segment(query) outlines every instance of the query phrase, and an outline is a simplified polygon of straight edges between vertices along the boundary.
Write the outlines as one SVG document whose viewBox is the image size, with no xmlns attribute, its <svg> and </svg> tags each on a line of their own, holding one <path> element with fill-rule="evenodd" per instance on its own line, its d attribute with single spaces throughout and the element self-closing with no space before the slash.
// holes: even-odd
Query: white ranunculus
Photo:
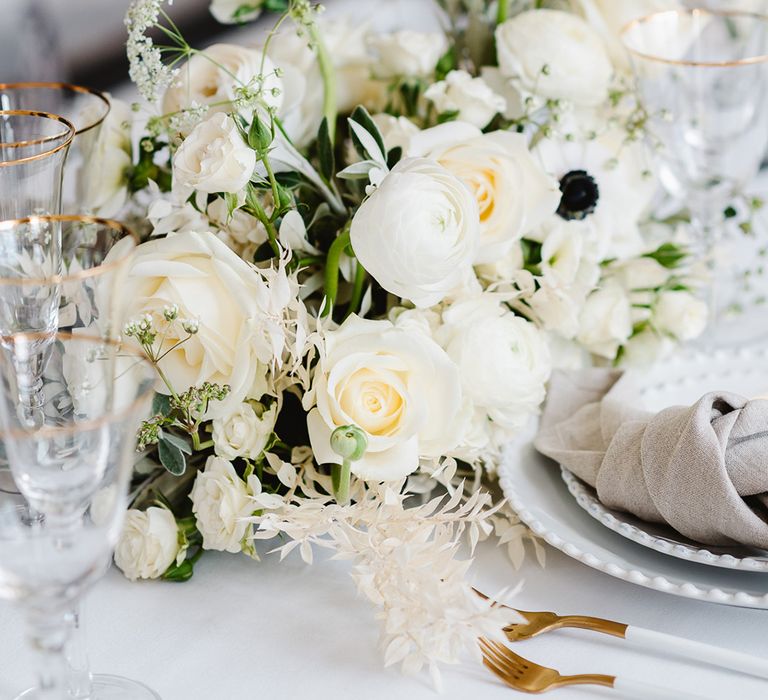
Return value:
<svg viewBox="0 0 768 700">
<path fill-rule="evenodd" d="M 231 102 L 237 99 L 237 90 L 246 87 L 255 90 L 263 68 L 262 99 L 269 105 L 279 109 L 282 102 L 282 81 L 275 74 L 275 65 L 258 50 L 232 44 L 215 44 L 196 54 L 179 68 L 178 77 L 166 92 L 163 99 L 163 110 L 165 114 L 174 113 L 189 107 L 207 106 L 210 112 L 232 112 Z M 253 111 L 253 104 L 242 108 L 242 116 L 250 121 Z"/>
<path fill-rule="evenodd" d="M 124 525 L 114 553 L 115 563 L 129 580 L 160 578 L 176 560 L 180 549 L 177 523 L 172 513 L 165 508 L 151 507 L 144 511 L 129 509 L 126 514 Z"/>
<path fill-rule="evenodd" d="M 411 138 L 408 149 L 408 155 L 422 155 L 435 160 L 464 183 L 473 194 L 478 206 L 479 220 L 479 247 L 474 260 L 475 264 L 492 263 L 508 253 L 519 239 L 553 214 L 557 208 L 561 196 L 557 181 L 545 173 L 529 152 L 525 137 L 519 134 L 500 131 L 484 134 L 477 127 L 461 122 L 450 122 L 420 132 Z"/>
<path fill-rule="evenodd" d="M 271 318 L 267 309 L 271 292 L 263 278 L 254 268 L 241 259 L 212 233 L 183 232 L 148 241 L 138 247 L 123 292 L 128 302 L 128 317 L 133 319 L 149 313 L 162 328 L 163 308 L 167 305 L 177 304 L 180 318 L 198 319 L 199 331 L 162 359 L 159 365 L 175 389 L 181 391 L 206 381 L 230 385 L 230 394 L 224 402 L 211 401 L 208 418 L 227 415 L 245 399 L 258 371 L 274 360 L 272 340 L 264 335 Z M 188 336 L 178 322 L 170 327 L 165 341 L 168 348 Z M 169 393 L 163 384 L 157 390 Z"/>
<path fill-rule="evenodd" d="M 323 115 L 324 84 L 315 52 L 308 44 L 305 36 L 299 36 L 294 30 L 290 29 L 279 33 L 270 44 L 268 50 L 269 57 L 282 72 L 281 79 L 283 90 L 282 103 L 278 112 L 284 127 L 296 146 L 303 147 L 316 137 Z M 363 105 L 370 111 L 378 111 L 384 108 L 387 99 L 386 84 L 371 77 L 371 59 L 367 51 L 365 39 L 366 26 L 343 21 L 321 21 L 319 31 L 335 72 L 336 100 L 338 110 L 342 113 L 348 113 L 358 105 Z"/>
<path fill-rule="evenodd" d="M 691 340 L 699 336 L 704 330 L 707 324 L 708 310 L 706 303 L 686 291 L 679 290 L 677 291 L 665 291 L 659 294 L 657 301 L 653 308 L 652 322 L 656 329 L 683 341 Z"/>
<path fill-rule="evenodd" d="M 495 32 L 498 62 L 501 72 L 524 97 L 529 95 L 544 99 L 562 99 L 579 106 L 596 106 L 606 100 L 613 68 L 600 35 L 581 18 L 568 12 L 546 9 L 524 11 L 500 25 Z"/>
<path fill-rule="evenodd" d="M 496 114 L 504 111 L 506 107 L 506 100 L 494 92 L 482 78 L 475 78 L 465 70 L 452 70 L 446 76 L 444 80 L 434 83 L 428 87 L 423 96 L 432 102 L 439 113 L 457 112 L 457 119 L 473 124 L 480 128 L 485 127 Z"/>
<path fill-rule="evenodd" d="M 379 129 L 383 139 L 385 147 L 388 151 L 394 148 L 398 147 L 402 148 L 404 153 L 407 151 L 412 137 L 420 131 L 419 127 L 407 118 L 402 116 L 397 117 L 384 113 L 379 113 L 372 116 L 373 121 Z"/>
<path fill-rule="evenodd" d="M 128 196 L 128 175 L 132 162 L 132 142 L 131 135 L 132 113 L 129 105 L 123 101 L 110 97 L 110 111 L 95 134 L 87 132 L 79 136 L 83 157 L 78 184 L 79 197 L 84 209 L 102 217 L 116 216 L 126 203 Z"/>
<path fill-rule="evenodd" d="M 630 302 L 626 292 L 618 281 L 609 279 L 588 297 L 581 311 L 579 322 L 580 328 L 577 339 L 585 348 L 595 355 L 609 359 L 614 359 L 619 348 L 626 342 L 632 333 L 632 323 Z"/>
<path fill-rule="evenodd" d="M 308 425 L 312 449 L 319 463 L 340 463 L 340 459 L 330 447 L 330 436 L 337 427 L 353 424 L 365 431 L 368 437 L 368 447 L 362 459 L 352 463 L 352 472 L 365 480 L 388 481 L 403 478 L 418 467 L 420 458 L 437 458 L 454 448 L 459 437 L 461 398 L 459 370 L 441 348 L 420 328 L 397 327 L 387 320 L 365 320 L 352 315 L 337 330 L 326 332 L 324 353 L 316 370 L 312 388 L 305 398 L 305 409 L 315 405 L 308 414 Z"/>
<path fill-rule="evenodd" d="M 212 438 L 217 456 L 230 460 L 240 457 L 256 460 L 263 452 L 274 430 L 277 414 L 277 404 L 273 403 L 268 409 L 261 404 L 252 402 L 243 402 L 231 414 L 212 420 Z"/>
<path fill-rule="evenodd" d="M 411 301 L 418 307 L 429 307 L 439 302 L 471 274 L 478 241 L 479 219 L 477 204 L 471 193 L 461 181 L 436 162 L 422 158 L 405 158 L 398 163 L 354 215 L 350 231 L 352 246 L 360 262 L 385 290 Z"/>
<path fill-rule="evenodd" d="M 210 7 L 210 11 L 213 16 L 219 23 L 226 24 L 233 24 L 252 21 L 258 18 L 261 13 L 261 7 L 264 0 L 211 0 Z"/>
<path fill-rule="evenodd" d="M 175 187 L 188 188 L 207 193 L 238 193 L 243 189 L 252 176 L 256 163 L 256 154 L 244 140 L 235 122 L 230 116 L 220 113 L 216 113 L 197 125 L 184 140 L 173 157 L 173 175 Z"/>
<path fill-rule="evenodd" d="M 543 337 L 534 324 L 512 313 L 492 295 L 483 295 L 453 304 L 443 314 L 443 324 L 436 337 L 459 368 L 465 399 L 471 401 L 475 411 L 496 427 L 508 432 L 521 428 L 538 409 L 545 396 L 545 386 L 551 370 L 548 349 Z"/>
<path fill-rule="evenodd" d="M 204 470 L 198 472 L 190 494 L 197 527 L 203 537 L 202 549 L 237 553 L 243 550 L 244 540 L 251 529 L 251 525 L 246 519 L 251 516 L 257 508 L 252 497 L 257 490 L 242 480 L 229 461 L 215 456 L 209 456 L 206 462 Z M 248 482 L 257 478 L 251 475 Z"/>
<path fill-rule="evenodd" d="M 620 36 L 621 31 L 631 20 L 649 15 L 658 12 L 682 8 L 681 3 L 675 0 L 570 0 L 570 4 L 573 10 L 587 21 L 600 35 L 603 39 L 613 62 L 617 69 L 629 71 L 630 67 L 626 49 L 622 44 Z"/>
<path fill-rule="evenodd" d="M 427 33 L 407 30 L 393 33 L 372 35 L 368 37 L 368 44 L 375 54 L 377 60 L 371 65 L 378 78 L 407 77 L 427 77 L 433 73 L 438 61 L 448 48 L 446 36 L 441 32 L 433 32 Z"/>
</svg>

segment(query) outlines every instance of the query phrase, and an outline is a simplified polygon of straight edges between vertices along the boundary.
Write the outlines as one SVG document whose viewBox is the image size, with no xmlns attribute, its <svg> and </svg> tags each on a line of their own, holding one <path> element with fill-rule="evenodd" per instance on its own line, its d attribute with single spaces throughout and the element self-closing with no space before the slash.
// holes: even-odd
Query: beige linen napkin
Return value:
<svg viewBox="0 0 768 700">
<path fill-rule="evenodd" d="M 727 392 L 708 393 L 691 406 L 673 406 L 655 414 L 640 408 L 640 396 L 631 373 L 602 369 L 554 373 L 535 446 L 540 452 L 561 464 L 596 489 L 600 501 L 608 508 L 627 511 L 645 520 L 667 523 L 686 537 L 707 544 L 742 544 L 768 549 L 768 400 L 752 400 Z"/>
</svg>

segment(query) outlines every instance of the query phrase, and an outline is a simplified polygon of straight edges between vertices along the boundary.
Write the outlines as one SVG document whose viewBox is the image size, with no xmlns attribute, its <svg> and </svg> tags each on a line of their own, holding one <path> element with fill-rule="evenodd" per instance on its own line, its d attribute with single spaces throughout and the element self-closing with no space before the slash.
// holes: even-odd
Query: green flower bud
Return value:
<svg viewBox="0 0 768 700">
<path fill-rule="evenodd" d="M 366 434 L 361 429 L 354 425 L 342 426 L 334 430 L 330 439 L 331 447 L 333 451 L 345 460 L 356 461 L 362 458 L 367 448 L 368 442 Z"/>
</svg>

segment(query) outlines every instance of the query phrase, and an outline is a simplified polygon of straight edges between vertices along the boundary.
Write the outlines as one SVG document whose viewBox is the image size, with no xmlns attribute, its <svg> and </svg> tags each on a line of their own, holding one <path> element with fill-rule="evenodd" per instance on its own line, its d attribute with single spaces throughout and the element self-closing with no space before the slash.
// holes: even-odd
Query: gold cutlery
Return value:
<svg viewBox="0 0 768 700">
<path fill-rule="evenodd" d="M 700 696 L 694 696 L 677 690 L 667 689 L 641 682 L 610 675 L 596 674 L 562 675 L 554 669 L 537 664 L 520 656 L 501 643 L 481 638 L 479 642 L 485 666 L 495 675 L 513 689 L 528 693 L 540 693 L 565 686 L 585 684 L 603 686 L 616 689 L 623 693 L 625 697 L 630 696 L 643 700 L 705 700 Z"/>
</svg>

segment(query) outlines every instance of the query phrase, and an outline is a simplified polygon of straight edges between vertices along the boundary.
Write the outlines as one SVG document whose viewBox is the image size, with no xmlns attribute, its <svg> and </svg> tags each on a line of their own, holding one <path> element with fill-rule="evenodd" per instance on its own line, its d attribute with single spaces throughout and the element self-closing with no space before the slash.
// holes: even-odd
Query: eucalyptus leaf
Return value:
<svg viewBox="0 0 768 700">
<path fill-rule="evenodd" d="M 191 445 L 184 439 L 174 434 L 166 432 L 163 432 L 161 439 L 166 441 L 178 448 L 179 450 L 188 455 L 191 455 L 193 451 Z"/>
<path fill-rule="evenodd" d="M 167 440 L 166 436 L 158 442 L 158 455 L 162 464 L 168 472 L 176 476 L 182 476 L 186 470 L 186 459 L 183 452 L 178 447 Z"/>
<path fill-rule="evenodd" d="M 155 415 L 159 414 L 165 416 L 167 416 L 170 412 L 170 397 L 163 394 L 156 393 L 153 399 L 152 406 L 152 413 Z"/>
</svg>

